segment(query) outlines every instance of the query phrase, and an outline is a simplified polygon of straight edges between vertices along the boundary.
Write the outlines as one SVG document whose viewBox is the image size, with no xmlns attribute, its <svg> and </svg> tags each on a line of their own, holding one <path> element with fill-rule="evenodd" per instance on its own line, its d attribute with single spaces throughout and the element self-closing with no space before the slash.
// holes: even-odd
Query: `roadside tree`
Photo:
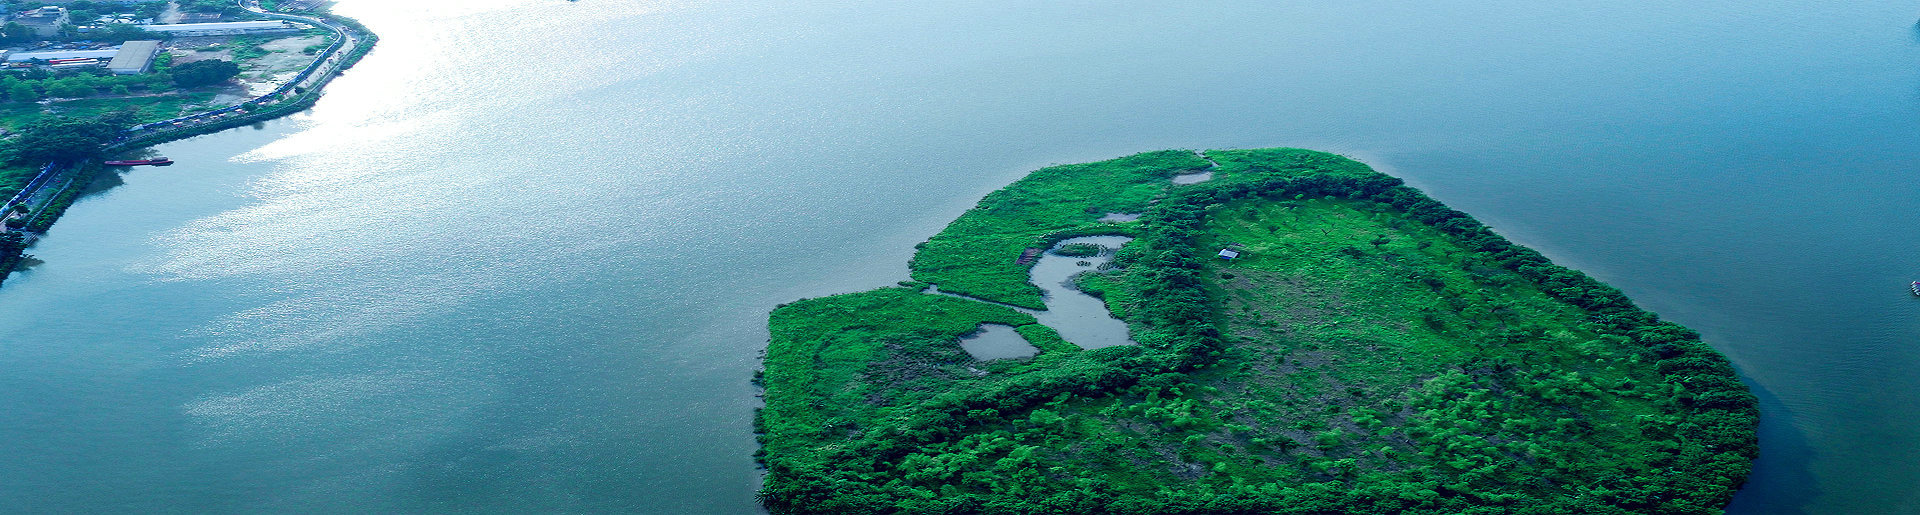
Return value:
<svg viewBox="0 0 1920 515">
<path fill-rule="evenodd" d="M 216 84 L 224 82 L 238 75 L 240 71 L 239 66 L 233 62 L 222 60 L 206 60 L 191 62 L 173 67 L 171 73 L 174 83 L 183 88 L 190 88 Z"/>
<path fill-rule="evenodd" d="M 18 137 L 10 141 L 12 153 L 16 160 L 27 163 L 41 163 L 49 161 L 66 161 L 98 157 L 104 145 L 120 132 L 120 126 L 98 120 L 61 117 L 41 118 L 20 128 Z"/>
<path fill-rule="evenodd" d="M 8 94 L 9 99 L 16 102 L 32 102 L 40 100 L 40 94 L 31 84 L 23 83 L 16 83 L 9 89 Z"/>
</svg>

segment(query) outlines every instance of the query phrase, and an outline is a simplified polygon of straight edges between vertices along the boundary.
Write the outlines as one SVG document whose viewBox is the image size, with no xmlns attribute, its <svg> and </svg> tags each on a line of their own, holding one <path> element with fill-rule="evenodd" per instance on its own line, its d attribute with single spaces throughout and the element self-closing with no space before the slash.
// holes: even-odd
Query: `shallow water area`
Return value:
<svg viewBox="0 0 1920 515">
<path fill-rule="evenodd" d="M 1202 172 L 1175 175 L 1171 179 L 1172 184 L 1181 185 L 1194 184 L 1210 180 L 1213 176 L 1213 171 L 1206 171 Z"/>
<path fill-rule="evenodd" d="M 1080 273 L 1094 271 L 1111 260 L 1113 255 L 1110 249 L 1096 256 L 1082 258 L 1056 255 L 1051 251 L 1067 244 L 1086 243 L 1117 249 L 1132 240 L 1127 236 L 1091 236 L 1062 240 L 1040 258 L 1031 271 L 1031 281 L 1044 291 L 1047 310 L 1033 313 L 1040 322 L 1056 330 L 1065 340 L 1087 349 L 1133 344 L 1125 323 L 1113 317 L 1102 300 L 1077 290 L 1070 285 L 1072 277 Z"/>
<path fill-rule="evenodd" d="M 959 338 L 959 345 L 976 360 L 983 361 L 1030 357 L 1038 354 L 1039 350 L 1028 342 L 1010 326 L 1002 324 L 982 324 L 974 332 Z"/>
</svg>

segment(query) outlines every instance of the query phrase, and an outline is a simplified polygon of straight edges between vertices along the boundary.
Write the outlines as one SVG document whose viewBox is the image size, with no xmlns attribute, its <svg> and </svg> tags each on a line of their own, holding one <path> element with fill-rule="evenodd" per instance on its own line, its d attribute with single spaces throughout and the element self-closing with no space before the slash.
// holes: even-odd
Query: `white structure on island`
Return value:
<svg viewBox="0 0 1920 515">
<path fill-rule="evenodd" d="M 148 25 L 141 25 L 140 28 L 157 34 L 172 37 L 263 34 L 293 32 L 309 28 L 309 26 L 286 21 L 262 21 Z"/>
</svg>

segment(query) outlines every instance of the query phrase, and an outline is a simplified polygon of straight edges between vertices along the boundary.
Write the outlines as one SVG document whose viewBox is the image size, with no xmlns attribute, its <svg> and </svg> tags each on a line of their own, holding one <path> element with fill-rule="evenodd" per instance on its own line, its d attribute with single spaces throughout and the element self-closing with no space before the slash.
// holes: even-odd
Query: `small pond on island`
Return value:
<svg viewBox="0 0 1920 515">
<path fill-rule="evenodd" d="M 1207 181 L 1212 178 L 1213 171 L 1204 171 L 1195 173 L 1181 174 L 1173 176 L 1171 180 L 1173 184 L 1180 185 L 1193 184 Z"/>
<path fill-rule="evenodd" d="M 1002 324 L 981 324 L 976 331 L 960 338 L 959 346 L 975 359 L 983 361 L 1002 359 L 1032 357 L 1040 352 L 1010 326 Z"/>
</svg>

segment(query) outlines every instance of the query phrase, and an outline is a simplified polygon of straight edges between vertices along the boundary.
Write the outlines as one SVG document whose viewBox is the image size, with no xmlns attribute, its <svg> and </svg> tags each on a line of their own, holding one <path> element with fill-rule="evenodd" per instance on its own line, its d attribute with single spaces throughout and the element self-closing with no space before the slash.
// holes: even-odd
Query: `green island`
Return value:
<svg viewBox="0 0 1920 515">
<path fill-rule="evenodd" d="M 353 19 L 331 14 L 323 3 L 311 0 L 187 0 L 138 2 L 74 0 L 51 5 L 31 4 L 0 26 L 0 45 L 7 60 L 0 68 L 0 202 L 0 281 L 37 261 L 24 252 L 81 196 L 116 181 L 124 167 L 108 166 L 105 158 L 141 159 L 153 145 L 257 123 L 303 111 L 319 99 L 323 85 L 367 55 L 379 38 Z"/>
<path fill-rule="evenodd" d="M 1102 162 L 1046 167 L 992 194 L 917 249 L 909 280 L 896 287 L 791 302 L 770 313 L 770 343 L 756 379 L 766 404 L 754 417 L 766 473 L 760 499 L 772 513 L 1299 513 L 1534 514 L 1719 513 L 1746 479 L 1757 452 L 1757 402 L 1726 360 L 1691 331 L 1637 307 L 1619 291 L 1504 238 L 1472 218 L 1356 161 L 1319 151 L 1279 149 L 1150 152 Z M 1082 350 L 1020 308 L 1043 309 L 1047 301 L 1028 278 L 1033 255 L 1068 238 L 1095 235 L 1131 236 L 1110 265 L 1072 280 L 1128 325 L 1134 344 Z M 957 342 L 984 324 L 1010 325 L 1039 352 L 1028 358 L 975 360 Z M 1176 186 L 1171 177 L 1210 170 L 1211 180 Z M 1110 213 L 1138 213 L 1136 220 L 1104 221 Z"/>
</svg>

